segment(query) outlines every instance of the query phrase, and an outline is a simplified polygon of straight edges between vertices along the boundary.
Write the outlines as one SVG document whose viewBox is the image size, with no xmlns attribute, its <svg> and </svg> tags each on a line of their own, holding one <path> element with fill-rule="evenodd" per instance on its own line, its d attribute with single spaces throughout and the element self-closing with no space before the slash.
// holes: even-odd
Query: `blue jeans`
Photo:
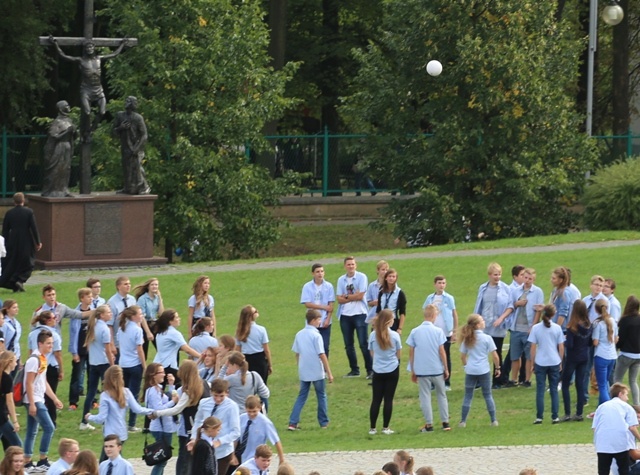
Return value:
<svg viewBox="0 0 640 475">
<path fill-rule="evenodd" d="M 585 402 L 584 391 L 584 374 L 586 371 L 587 361 L 582 362 L 566 361 L 562 373 L 562 392 L 565 415 L 571 415 L 571 407 L 570 386 L 572 377 L 575 372 L 575 385 L 577 396 L 576 415 L 583 415 L 583 410 Z"/>
<path fill-rule="evenodd" d="M 14 429 L 13 425 L 8 419 L 4 424 L 0 425 L 0 436 L 4 437 L 9 445 L 9 446 L 13 446 L 22 447 L 22 442 L 20 438 L 18 433 Z"/>
<path fill-rule="evenodd" d="M 27 412 L 27 423 L 26 436 L 24 450 L 25 456 L 32 458 L 35 442 L 35 438 L 37 434 L 39 424 L 42 428 L 42 434 L 39 451 L 40 455 L 47 455 L 55 428 L 50 416 L 47 408 L 43 402 L 36 402 L 35 404 L 37 411 L 35 417 L 30 415 Z"/>
<path fill-rule="evenodd" d="M 107 363 L 100 365 L 89 365 L 87 391 L 82 414 L 81 415 L 81 422 L 85 423 L 84 416 L 91 410 L 93 401 L 97 393 L 99 382 L 103 379 L 105 371 L 111 366 Z"/>
<path fill-rule="evenodd" d="M 560 378 L 560 365 L 548 366 L 541 366 L 535 363 L 534 372 L 536 376 L 536 418 L 541 419 L 543 418 L 544 408 L 544 400 L 547 377 L 549 382 L 549 390 L 551 398 L 551 403 L 552 419 L 558 418 L 559 407 L 558 386 Z"/>
<path fill-rule="evenodd" d="M 328 327 L 324 328 L 320 327 L 318 329 L 323 341 L 323 346 L 325 354 L 328 359 L 329 355 L 329 351 L 330 343 L 331 329 L 332 325 L 330 324 Z"/>
<path fill-rule="evenodd" d="M 359 373 L 359 369 L 354 344 L 354 338 L 353 333 L 356 332 L 359 344 L 363 357 L 366 371 L 368 373 L 372 371 L 372 360 L 371 355 L 368 349 L 368 330 L 366 322 L 366 314 L 359 314 L 351 316 L 343 315 L 340 318 L 340 324 L 345 346 L 346 353 L 349 363 L 351 371 Z"/>
<path fill-rule="evenodd" d="M 491 372 L 479 375 L 475 375 L 465 374 L 465 392 L 463 401 L 461 422 L 466 422 L 470 410 L 475 388 L 477 384 L 479 384 L 485 401 L 487 410 L 490 416 L 492 422 L 496 420 L 496 407 L 492 395 L 491 385 L 492 383 Z"/>
<path fill-rule="evenodd" d="M 122 368 L 125 387 L 129 388 L 129 389 L 136 400 L 138 400 L 143 374 L 142 365 L 137 365 L 137 366 L 126 368 Z M 130 410 L 128 424 L 129 427 L 135 427 L 137 416 L 137 414 Z"/>
<path fill-rule="evenodd" d="M 329 422 L 327 406 L 327 398 L 325 388 L 325 379 L 314 381 L 300 381 L 300 390 L 289 419 L 289 423 L 295 425 L 299 424 L 301 412 L 307 400 L 311 384 L 313 384 L 318 402 L 317 414 L 317 418 L 320 425 L 322 427 L 326 426 Z"/>
<path fill-rule="evenodd" d="M 610 400 L 609 387 L 609 378 L 614 369 L 616 360 L 614 359 L 605 359 L 599 356 L 594 356 L 594 369 L 599 391 L 599 404 Z"/>
<path fill-rule="evenodd" d="M 172 433 L 169 433 L 157 431 L 151 431 L 152 434 L 156 441 L 163 439 L 170 445 L 172 441 Z M 164 469 L 168 461 L 165 461 L 153 466 L 151 473 L 151 475 L 163 475 Z"/>
<path fill-rule="evenodd" d="M 79 355 L 80 361 L 76 362 L 72 360 L 72 371 L 69 389 L 69 400 L 70 404 L 78 405 L 81 391 L 83 390 L 86 369 L 88 365 L 88 355 Z"/>
</svg>

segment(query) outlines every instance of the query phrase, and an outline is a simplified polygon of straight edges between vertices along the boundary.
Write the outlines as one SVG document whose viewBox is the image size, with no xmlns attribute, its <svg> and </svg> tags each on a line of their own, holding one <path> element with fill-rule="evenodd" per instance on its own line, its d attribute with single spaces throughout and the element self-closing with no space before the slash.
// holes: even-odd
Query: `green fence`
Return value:
<svg viewBox="0 0 640 475">
<path fill-rule="evenodd" d="M 270 151 L 257 154 L 247 146 L 246 153 L 248 160 L 262 165 L 268 168 L 274 177 L 280 177 L 289 170 L 306 174 L 303 186 L 307 194 L 326 196 L 342 194 L 375 194 L 381 191 L 391 191 L 383 180 L 372 180 L 358 164 L 362 157 L 357 156 L 358 141 L 366 140 L 367 136 L 363 134 L 330 134 L 326 128 L 323 132 L 311 135 L 279 135 L 265 137 L 271 145 Z M 9 134 L 3 129 L 1 144 L 1 157 L 2 161 L 0 191 L 3 197 L 8 197 L 18 191 L 38 192 L 42 189 L 43 150 L 47 135 L 21 135 Z M 615 139 L 625 139 L 628 156 L 640 155 L 640 135 L 635 135 L 630 132 L 623 136 L 594 136 L 601 144 L 602 161 L 607 164 L 610 160 L 611 141 Z M 77 167 L 73 166 L 70 186 L 74 186 L 78 176 Z"/>
</svg>

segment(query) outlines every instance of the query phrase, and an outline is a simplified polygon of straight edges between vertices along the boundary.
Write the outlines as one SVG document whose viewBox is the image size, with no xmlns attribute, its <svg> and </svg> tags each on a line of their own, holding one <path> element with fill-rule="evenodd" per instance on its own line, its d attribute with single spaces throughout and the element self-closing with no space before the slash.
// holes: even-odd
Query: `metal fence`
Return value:
<svg viewBox="0 0 640 475">
<path fill-rule="evenodd" d="M 266 136 L 267 141 L 271 144 L 270 152 L 256 153 L 249 147 L 245 148 L 248 160 L 261 164 L 268 168 L 274 177 L 280 177 L 288 171 L 304 173 L 303 186 L 307 194 L 326 196 L 348 193 L 361 194 L 359 193 L 375 194 L 381 191 L 391 191 L 383 180 L 373 180 L 367 176 L 366 171 L 359 167 L 358 141 L 366 140 L 367 136 L 363 134 L 330 134 L 326 128 L 323 132 L 312 135 L 288 135 Z M 3 129 L 1 140 L 1 168 L 0 187 L 1 197 L 8 197 L 18 191 L 38 192 L 42 189 L 43 151 L 47 135 L 21 135 L 9 134 Z M 625 136 L 598 136 L 593 138 L 600 140 L 603 163 L 609 162 L 610 144 L 613 139 L 626 139 L 627 156 L 640 155 L 640 135 L 634 135 L 630 132 Z M 73 165 L 70 186 L 74 186 L 78 177 L 77 166 Z"/>
</svg>

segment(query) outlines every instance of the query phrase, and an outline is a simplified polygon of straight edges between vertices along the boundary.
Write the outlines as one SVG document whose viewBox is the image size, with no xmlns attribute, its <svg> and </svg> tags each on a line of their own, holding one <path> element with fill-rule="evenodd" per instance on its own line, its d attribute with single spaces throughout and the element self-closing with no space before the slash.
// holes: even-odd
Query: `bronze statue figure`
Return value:
<svg viewBox="0 0 640 475">
<path fill-rule="evenodd" d="M 49 128 L 48 135 L 44 150 L 44 178 L 42 196 L 49 197 L 65 197 L 72 196 L 68 190 L 68 186 L 70 178 L 71 163 L 74 147 L 74 142 L 76 135 L 76 129 L 69 115 L 70 111 L 69 105 L 65 100 L 57 102 L 58 115 Z"/>
<path fill-rule="evenodd" d="M 124 187 L 118 192 L 132 195 L 149 194 L 150 190 L 142 164 L 144 157 L 144 147 L 148 138 L 146 126 L 143 117 L 136 112 L 137 106 L 137 99 L 133 96 L 128 96 L 125 101 L 125 111 L 118 112 L 115 118 L 112 130 L 114 135 L 120 137 Z"/>
</svg>

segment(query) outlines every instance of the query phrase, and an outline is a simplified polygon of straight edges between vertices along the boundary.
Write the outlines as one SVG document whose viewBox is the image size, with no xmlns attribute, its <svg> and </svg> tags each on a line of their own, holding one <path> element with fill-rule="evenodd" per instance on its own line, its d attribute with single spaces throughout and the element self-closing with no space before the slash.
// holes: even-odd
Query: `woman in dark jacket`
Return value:
<svg viewBox="0 0 640 475">
<path fill-rule="evenodd" d="M 565 346 L 565 366 L 562 373 L 562 392 L 565 414 L 561 421 L 565 422 L 570 420 L 583 421 L 583 409 L 585 402 L 585 373 L 587 369 L 589 347 L 592 345 L 592 330 L 586 305 L 582 300 L 576 300 L 573 305 L 567 328 Z M 577 396 L 576 413 L 571 417 L 570 385 L 574 373 Z"/>
<path fill-rule="evenodd" d="M 637 381 L 638 375 L 640 371 L 640 300 L 636 297 L 632 295 L 628 297 L 621 319 L 618 324 L 618 333 L 619 339 L 616 346 L 620 353 L 617 359 L 614 375 L 614 382 L 621 382 L 628 369 L 629 372 L 629 386 L 631 390 L 633 404 L 636 405 L 640 404 L 640 393 Z"/>
</svg>

